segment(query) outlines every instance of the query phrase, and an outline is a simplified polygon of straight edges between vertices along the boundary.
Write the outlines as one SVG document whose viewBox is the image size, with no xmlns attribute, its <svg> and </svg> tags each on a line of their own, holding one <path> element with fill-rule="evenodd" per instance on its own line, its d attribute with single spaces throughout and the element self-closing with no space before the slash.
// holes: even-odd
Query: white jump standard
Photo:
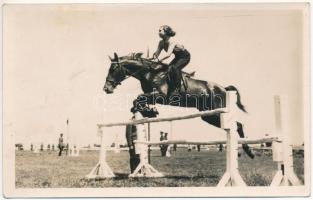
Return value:
<svg viewBox="0 0 313 200">
<path fill-rule="evenodd" d="M 238 136 L 236 133 L 236 124 L 235 113 L 233 113 L 235 106 L 236 99 L 237 97 L 236 92 L 229 92 L 227 93 L 226 104 L 227 109 L 228 107 L 228 112 L 226 113 L 222 113 L 221 116 L 221 128 L 222 128 L 226 131 L 227 137 L 226 143 L 227 147 L 226 156 L 226 171 L 221 179 L 218 184 L 218 187 L 230 185 L 233 186 L 246 186 L 246 185 L 241 176 L 238 169 Z"/>
<path fill-rule="evenodd" d="M 139 164 L 132 174 L 129 175 L 129 177 L 163 177 L 163 174 L 157 171 L 153 166 L 149 164 L 148 159 L 148 145 L 147 145 L 143 143 L 135 143 L 135 147 L 136 153 L 140 155 L 140 162 Z M 137 140 L 140 141 L 147 141 L 147 134 L 146 129 L 144 124 L 139 124 L 136 126 L 137 130 Z M 138 112 L 136 113 L 135 114 L 135 120 L 139 120 L 143 118 L 139 112 Z"/>
<path fill-rule="evenodd" d="M 276 96 L 275 95 L 274 100 L 276 129 L 277 134 L 281 135 L 282 142 L 278 143 L 279 142 L 273 142 L 273 160 L 277 162 L 278 170 L 272 181 L 271 186 L 277 186 L 281 185 L 288 186 L 289 184 L 294 185 L 301 185 L 301 181 L 298 178 L 294 172 L 293 165 L 293 156 L 292 147 L 290 143 L 290 120 L 289 116 L 290 112 L 289 105 L 286 97 Z"/>
<path fill-rule="evenodd" d="M 109 166 L 106 161 L 106 148 L 104 144 L 105 144 L 105 138 L 103 134 L 103 132 L 101 128 L 98 128 L 98 132 L 100 135 L 101 139 L 101 143 L 100 152 L 99 161 L 97 164 L 86 177 L 88 179 L 102 179 L 115 177 L 114 173 L 113 172 Z"/>
</svg>

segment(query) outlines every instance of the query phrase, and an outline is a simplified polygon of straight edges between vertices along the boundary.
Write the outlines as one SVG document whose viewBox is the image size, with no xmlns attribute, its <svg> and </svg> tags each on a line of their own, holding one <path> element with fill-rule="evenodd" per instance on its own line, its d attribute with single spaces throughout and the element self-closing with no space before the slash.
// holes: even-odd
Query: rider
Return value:
<svg viewBox="0 0 313 200">
<path fill-rule="evenodd" d="M 170 39 L 176 34 L 171 27 L 167 25 L 164 25 L 160 27 L 159 31 L 159 35 L 161 39 L 158 45 L 158 47 L 156 51 L 153 55 L 154 61 L 159 62 L 161 62 L 167 59 L 173 54 L 175 55 L 175 58 L 169 63 L 169 67 L 170 77 L 172 81 L 173 85 L 171 92 L 178 92 L 181 86 L 181 79 L 182 77 L 181 70 L 189 63 L 190 59 L 190 53 L 181 45 L 171 40 Z M 163 58 L 159 59 L 159 55 L 163 49 L 166 53 L 166 54 Z"/>
</svg>

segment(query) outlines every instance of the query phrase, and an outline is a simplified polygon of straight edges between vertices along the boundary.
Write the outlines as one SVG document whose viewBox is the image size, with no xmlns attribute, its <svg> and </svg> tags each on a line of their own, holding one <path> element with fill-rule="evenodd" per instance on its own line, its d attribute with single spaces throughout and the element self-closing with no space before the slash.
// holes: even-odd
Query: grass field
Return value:
<svg viewBox="0 0 313 200">
<path fill-rule="evenodd" d="M 44 187 L 63 188 L 92 187 L 174 187 L 207 186 L 216 186 L 226 168 L 225 152 L 207 151 L 203 150 L 200 152 L 193 151 L 189 152 L 185 149 L 178 148 L 178 151 L 174 152 L 171 157 L 161 157 L 159 150 L 152 150 L 151 164 L 158 170 L 167 176 L 160 178 L 128 178 L 129 170 L 129 158 L 127 150 L 120 153 L 108 152 L 107 157 L 108 163 L 116 175 L 114 179 L 98 180 L 85 180 L 84 176 L 88 174 L 98 161 L 99 151 L 81 151 L 79 157 L 65 157 L 67 156 L 58 157 L 56 151 L 52 152 L 42 152 L 37 154 L 27 151 L 16 151 L 16 188 L 46 188 Z M 277 165 L 272 160 L 271 156 L 264 155 L 255 157 L 255 159 L 251 159 L 245 155 L 239 157 L 239 170 L 245 182 L 250 186 L 265 186 L 270 184 L 275 172 Z M 304 164 L 303 157 L 298 156 L 294 156 L 294 164 L 295 172 L 303 183 L 304 178 Z"/>
</svg>

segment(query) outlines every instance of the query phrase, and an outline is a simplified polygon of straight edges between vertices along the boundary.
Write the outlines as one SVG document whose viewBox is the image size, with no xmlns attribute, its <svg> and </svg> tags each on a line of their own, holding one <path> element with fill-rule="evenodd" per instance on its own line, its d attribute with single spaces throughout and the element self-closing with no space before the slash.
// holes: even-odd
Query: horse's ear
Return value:
<svg viewBox="0 0 313 200">
<path fill-rule="evenodd" d="M 135 56 L 136 59 L 141 58 L 141 57 L 143 54 L 141 51 L 140 53 L 136 53 Z"/>
<path fill-rule="evenodd" d="M 117 61 L 119 60 L 117 53 L 114 53 L 114 60 Z"/>
<path fill-rule="evenodd" d="M 113 61 L 113 57 L 112 59 L 108 54 L 109 59 L 112 61 Z"/>
</svg>

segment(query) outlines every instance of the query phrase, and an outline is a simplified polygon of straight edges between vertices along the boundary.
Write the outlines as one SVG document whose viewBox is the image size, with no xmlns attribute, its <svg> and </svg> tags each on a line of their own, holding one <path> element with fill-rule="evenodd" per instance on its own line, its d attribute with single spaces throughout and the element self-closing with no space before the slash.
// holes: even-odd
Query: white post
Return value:
<svg viewBox="0 0 313 200">
<path fill-rule="evenodd" d="M 65 155 L 70 156 L 71 156 L 71 146 L 70 142 L 69 127 L 69 120 L 67 117 L 66 126 L 66 136 L 67 134 L 66 147 L 68 148 L 66 152 L 67 154 Z"/>
<path fill-rule="evenodd" d="M 290 139 L 291 135 L 290 129 L 291 131 L 290 122 L 291 124 L 289 105 L 286 97 L 279 96 L 275 96 L 274 99 L 275 116 L 275 120 L 276 130 L 277 134 L 281 136 L 282 141 L 281 143 L 277 142 L 273 142 L 272 146 L 273 154 L 273 160 L 277 162 L 278 170 L 274 177 L 272 181 L 271 186 L 279 186 L 281 185 L 288 186 L 289 184 L 294 185 L 299 185 L 302 183 L 295 174 L 293 167 L 293 156 L 291 143 Z"/>
<path fill-rule="evenodd" d="M 70 134 L 70 130 L 69 119 L 67 119 L 67 137 L 68 149 L 69 147 L 68 152 L 68 156 L 77 157 L 79 156 L 79 149 L 78 145 L 74 143 L 71 139 Z"/>
<path fill-rule="evenodd" d="M 114 148 L 114 152 L 116 153 L 120 153 L 120 147 L 118 133 L 117 133 L 115 138 L 114 145 L 115 145 Z"/>
<path fill-rule="evenodd" d="M 102 130 L 99 126 L 98 128 L 98 132 L 100 135 L 101 139 L 101 143 L 100 152 L 99 161 L 97 164 L 86 177 L 88 179 L 97 179 L 110 178 L 115 177 L 114 173 L 108 165 L 106 159 L 106 155 L 105 138 Z"/>
<path fill-rule="evenodd" d="M 38 143 L 34 143 L 33 146 L 33 153 L 39 153 Z"/>
<path fill-rule="evenodd" d="M 150 123 L 146 124 L 148 125 L 148 134 L 147 132 L 148 136 L 147 135 L 148 138 L 149 143 L 151 139 L 151 124 Z M 151 147 L 149 144 L 148 149 L 148 162 L 150 165 L 151 161 Z"/>
<path fill-rule="evenodd" d="M 225 129 L 225 130 L 227 134 L 227 139 L 226 146 L 227 144 L 226 159 L 226 171 L 225 173 L 219 182 L 217 186 L 219 187 L 230 186 L 246 186 L 246 185 L 241 176 L 239 173 L 238 166 L 238 136 L 236 132 L 236 122 L 235 113 L 237 97 L 237 93 L 234 91 L 230 91 L 232 92 L 227 92 L 226 103 L 226 105 L 228 109 L 228 113 L 222 113 L 221 116 L 221 128 Z"/>
<path fill-rule="evenodd" d="M 163 177 L 163 174 L 159 172 L 150 165 L 148 161 L 148 145 L 144 143 L 136 143 L 136 140 L 135 142 L 135 147 L 136 153 L 140 154 L 140 162 L 139 164 L 132 174 L 129 175 L 129 177 Z M 140 142 L 147 142 L 147 136 L 146 129 L 144 124 L 138 124 L 136 125 L 137 135 L 137 141 Z M 142 118 L 141 113 L 137 112 L 135 114 L 135 120 L 143 119 Z"/>
<path fill-rule="evenodd" d="M 74 157 L 78 157 L 79 155 L 79 149 L 78 145 L 77 145 L 74 143 L 69 143 L 69 154 L 67 155 Z"/>
</svg>

